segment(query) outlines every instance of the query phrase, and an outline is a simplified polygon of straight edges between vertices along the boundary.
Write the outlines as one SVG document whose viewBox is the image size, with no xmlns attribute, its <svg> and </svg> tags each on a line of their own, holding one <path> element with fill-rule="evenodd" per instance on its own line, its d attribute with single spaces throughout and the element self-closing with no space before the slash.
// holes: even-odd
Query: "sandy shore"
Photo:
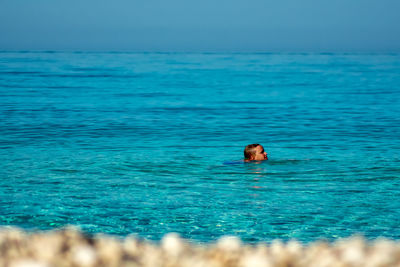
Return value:
<svg viewBox="0 0 400 267">
<path fill-rule="evenodd" d="M 0 266 L 19 267 L 74 266 L 184 266 L 192 267 L 211 266 L 243 266 L 247 267 L 276 266 L 313 266 L 317 267 L 332 266 L 400 266 L 400 243 L 383 239 L 372 242 L 367 242 L 360 237 L 356 237 L 331 243 L 317 242 L 306 245 L 293 241 L 286 243 L 274 241 L 270 244 L 246 245 L 234 237 L 223 237 L 215 243 L 205 246 L 189 244 L 174 234 L 168 234 L 157 244 L 128 237 L 120 239 L 104 235 L 86 236 L 76 229 L 71 228 L 55 231 L 28 233 L 16 228 L 0 228 Z"/>
</svg>

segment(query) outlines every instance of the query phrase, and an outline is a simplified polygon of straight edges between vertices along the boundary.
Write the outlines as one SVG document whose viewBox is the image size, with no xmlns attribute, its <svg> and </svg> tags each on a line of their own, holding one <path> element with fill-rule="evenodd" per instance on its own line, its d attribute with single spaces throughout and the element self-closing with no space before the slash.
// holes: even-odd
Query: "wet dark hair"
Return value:
<svg viewBox="0 0 400 267">
<path fill-rule="evenodd" d="M 244 158 L 246 159 L 250 159 L 252 155 L 256 154 L 255 153 L 255 148 L 261 145 L 259 144 L 250 144 L 246 146 L 244 150 Z"/>
</svg>

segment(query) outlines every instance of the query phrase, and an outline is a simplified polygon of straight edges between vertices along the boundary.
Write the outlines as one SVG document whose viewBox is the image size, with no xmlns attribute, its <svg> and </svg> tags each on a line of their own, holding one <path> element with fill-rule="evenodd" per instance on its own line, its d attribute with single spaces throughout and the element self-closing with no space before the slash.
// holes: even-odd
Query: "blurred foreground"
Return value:
<svg viewBox="0 0 400 267">
<path fill-rule="evenodd" d="M 234 237 L 223 237 L 214 244 L 203 246 L 188 243 L 175 234 L 169 234 L 164 237 L 159 244 L 152 243 L 128 236 L 124 240 L 105 235 L 87 236 L 75 228 L 71 228 L 55 231 L 28 233 L 16 228 L 2 228 L 0 232 L 0 266 L 21 267 L 69 266 L 188 266 L 192 267 L 201 266 L 247 266 L 251 267 L 266 266 L 316 266 L 320 267 L 327 266 L 400 266 L 400 242 L 391 241 L 382 239 L 370 243 L 358 237 L 337 241 L 333 243 L 321 242 L 316 242 L 305 245 L 292 241 L 286 243 L 276 240 L 270 244 L 260 243 L 254 246 L 244 244 Z"/>
</svg>

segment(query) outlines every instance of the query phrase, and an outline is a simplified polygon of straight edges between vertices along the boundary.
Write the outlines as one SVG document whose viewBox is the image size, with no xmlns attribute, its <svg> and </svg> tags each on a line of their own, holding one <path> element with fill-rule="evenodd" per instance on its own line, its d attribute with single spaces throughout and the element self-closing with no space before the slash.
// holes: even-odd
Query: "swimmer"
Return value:
<svg viewBox="0 0 400 267">
<path fill-rule="evenodd" d="M 244 160 L 245 162 L 254 161 L 259 161 L 268 160 L 267 154 L 264 150 L 263 146 L 259 144 L 250 144 L 245 147 L 244 154 Z"/>
</svg>

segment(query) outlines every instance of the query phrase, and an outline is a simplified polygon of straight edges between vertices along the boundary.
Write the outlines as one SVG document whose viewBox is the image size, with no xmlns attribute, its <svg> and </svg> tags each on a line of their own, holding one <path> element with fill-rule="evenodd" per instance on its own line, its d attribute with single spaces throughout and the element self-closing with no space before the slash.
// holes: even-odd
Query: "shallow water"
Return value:
<svg viewBox="0 0 400 267">
<path fill-rule="evenodd" d="M 78 225 L 88 232 L 103 232 L 118 235 L 134 233 L 143 238 L 158 240 L 167 232 L 177 232 L 194 242 L 210 242 L 225 234 L 237 235 L 247 242 L 269 241 L 276 238 L 287 240 L 293 238 L 306 242 L 321 238 L 332 239 L 359 233 L 369 238 L 384 237 L 399 239 L 400 198 L 400 54 L 222 54 L 5 52 L 0 52 L 0 225 L 14 225 L 28 229 L 53 229 L 69 224 Z M 264 145 L 270 160 L 262 163 L 230 164 L 242 159 L 244 145 L 258 142 Z"/>
</svg>

